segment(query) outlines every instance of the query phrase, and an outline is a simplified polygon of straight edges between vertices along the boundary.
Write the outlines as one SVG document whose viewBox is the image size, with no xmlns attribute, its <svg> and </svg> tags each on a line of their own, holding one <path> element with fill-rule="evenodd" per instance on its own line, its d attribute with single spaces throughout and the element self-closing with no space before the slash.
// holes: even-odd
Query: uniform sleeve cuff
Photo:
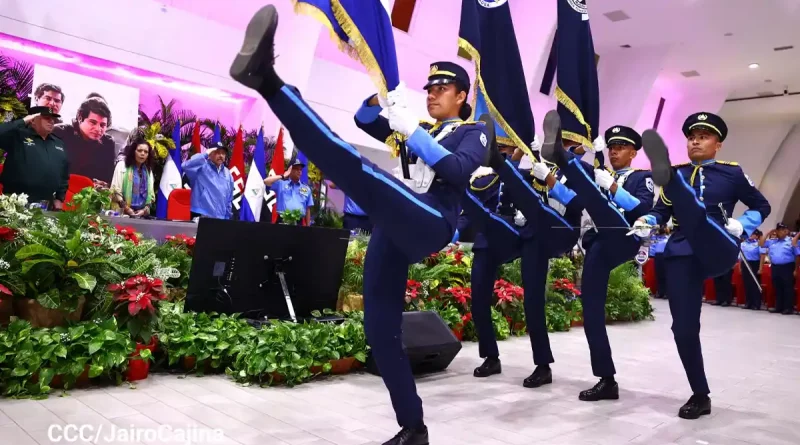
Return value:
<svg viewBox="0 0 800 445">
<path fill-rule="evenodd" d="M 638 206 L 641 202 L 635 197 L 622 187 L 618 186 L 616 192 L 614 196 L 614 202 L 616 203 L 626 211 L 630 211 Z"/>
<path fill-rule="evenodd" d="M 568 188 L 560 182 L 556 182 L 556 184 L 549 193 L 550 197 L 551 197 L 565 206 L 576 196 L 575 192 Z"/>
<path fill-rule="evenodd" d="M 407 144 L 408 148 L 420 157 L 427 165 L 432 167 L 436 164 L 443 158 L 451 154 L 450 152 L 437 142 L 433 138 L 429 133 L 420 127 L 417 128 L 408 139 Z"/>
<path fill-rule="evenodd" d="M 657 224 L 657 218 L 653 215 L 645 215 L 643 218 L 647 224 L 653 226 Z"/>
<path fill-rule="evenodd" d="M 761 225 L 762 221 L 762 216 L 760 212 L 755 210 L 747 210 L 739 219 L 739 220 L 743 227 L 745 233 L 749 236 Z"/>
<path fill-rule="evenodd" d="M 767 254 L 767 248 L 762 247 L 762 248 L 759 249 L 760 254 Z"/>
<path fill-rule="evenodd" d="M 364 101 L 359 109 L 356 113 L 355 118 L 361 123 L 365 124 L 370 123 L 375 121 L 380 114 L 383 109 L 379 106 L 371 106 L 367 104 L 371 98 L 371 97 Z"/>
</svg>

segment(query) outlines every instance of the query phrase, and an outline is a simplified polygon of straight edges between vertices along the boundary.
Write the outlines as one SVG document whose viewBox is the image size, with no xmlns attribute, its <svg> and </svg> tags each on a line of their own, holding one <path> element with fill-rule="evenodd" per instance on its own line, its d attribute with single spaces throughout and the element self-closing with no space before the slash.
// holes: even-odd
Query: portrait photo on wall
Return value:
<svg viewBox="0 0 800 445">
<path fill-rule="evenodd" d="M 34 78 L 31 102 L 36 105 L 47 106 L 60 115 L 60 123 L 55 127 L 54 134 L 63 140 L 70 166 L 70 173 L 88 177 L 96 181 L 108 184 L 112 178 L 115 164 L 124 146 L 113 135 L 119 133 L 125 134 L 137 127 L 139 94 L 138 89 L 38 64 L 34 67 Z"/>
</svg>

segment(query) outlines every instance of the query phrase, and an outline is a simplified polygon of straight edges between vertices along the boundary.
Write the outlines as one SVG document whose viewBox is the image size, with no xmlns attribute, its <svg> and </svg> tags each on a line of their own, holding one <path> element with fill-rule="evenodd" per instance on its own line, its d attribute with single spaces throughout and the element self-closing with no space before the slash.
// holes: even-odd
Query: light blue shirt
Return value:
<svg viewBox="0 0 800 445">
<path fill-rule="evenodd" d="M 782 239 L 771 239 L 767 240 L 764 246 L 768 251 L 768 255 L 772 264 L 779 265 L 783 265 L 795 262 L 796 250 L 792 245 L 792 239 L 788 236 Z"/>
<path fill-rule="evenodd" d="M 231 207 L 234 189 L 234 185 L 231 173 L 224 165 L 218 167 L 208 160 L 208 153 L 200 153 L 193 156 L 182 164 L 183 171 L 189 179 L 192 188 L 191 199 L 191 211 L 209 217 L 220 219 L 230 219 L 232 215 Z"/>
<path fill-rule="evenodd" d="M 352 200 L 349 196 L 345 196 L 344 211 L 345 214 L 350 214 L 358 216 L 366 216 L 366 213 L 361 209 L 359 205 Z"/>
<path fill-rule="evenodd" d="M 760 261 L 761 250 L 757 240 L 746 239 L 748 240 L 743 241 L 741 245 L 744 256 L 747 261 Z"/>
<path fill-rule="evenodd" d="M 277 205 L 277 209 L 278 213 L 290 210 L 300 210 L 305 217 L 307 207 L 312 207 L 314 204 L 311 188 L 307 185 L 300 182 L 294 182 L 288 179 L 284 180 L 283 179 L 272 183 L 271 190 L 276 193 Z"/>
</svg>

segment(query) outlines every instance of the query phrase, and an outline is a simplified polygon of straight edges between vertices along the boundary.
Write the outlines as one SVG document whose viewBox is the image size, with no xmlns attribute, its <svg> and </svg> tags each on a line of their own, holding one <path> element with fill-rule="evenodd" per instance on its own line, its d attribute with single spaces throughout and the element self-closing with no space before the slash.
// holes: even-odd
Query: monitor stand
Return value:
<svg viewBox="0 0 800 445">
<path fill-rule="evenodd" d="M 285 273 L 284 264 L 291 262 L 293 257 L 289 256 L 284 258 L 271 259 L 267 254 L 264 257 L 268 271 L 266 280 L 259 284 L 260 289 L 261 288 L 270 281 L 270 277 L 273 273 L 277 276 L 282 288 L 286 302 L 287 307 L 291 320 L 296 323 L 297 319 L 290 293 L 289 292 L 286 280 Z"/>
</svg>

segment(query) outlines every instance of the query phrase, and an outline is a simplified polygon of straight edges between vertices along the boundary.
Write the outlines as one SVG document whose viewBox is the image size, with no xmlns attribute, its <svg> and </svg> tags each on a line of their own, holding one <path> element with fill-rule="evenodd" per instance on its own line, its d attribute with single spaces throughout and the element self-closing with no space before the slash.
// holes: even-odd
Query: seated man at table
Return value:
<svg viewBox="0 0 800 445">
<path fill-rule="evenodd" d="M 196 154 L 182 164 L 182 169 L 188 178 L 192 188 L 190 209 L 192 218 L 205 217 L 220 219 L 231 219 L 232 213 L 231 207 L 234 190 L 234 183 L 230 171 L 224 164 L 228 154 L 228 148 L 221 143 L 217 143 L 205 152 Z"/>
<path fill-rule="evenodd" d="M 303 225 L 310 225 L 311 215 L 311 209 L 314 204 L 311 188 L 306 184 L 300 182 L 303 168 L 307 165 L 299 161 L 295 161 L 293 165 L 282 175 L 271 175 L 264 180 L 265 185 L 274 192 L 276 193 L 277 211 L 279 215 L 286 211 L 294 210 L 298 210 L 304 215 L 303 220 Z M 280 215 L 277 222 L 281 222 Z"/>
</svg>

